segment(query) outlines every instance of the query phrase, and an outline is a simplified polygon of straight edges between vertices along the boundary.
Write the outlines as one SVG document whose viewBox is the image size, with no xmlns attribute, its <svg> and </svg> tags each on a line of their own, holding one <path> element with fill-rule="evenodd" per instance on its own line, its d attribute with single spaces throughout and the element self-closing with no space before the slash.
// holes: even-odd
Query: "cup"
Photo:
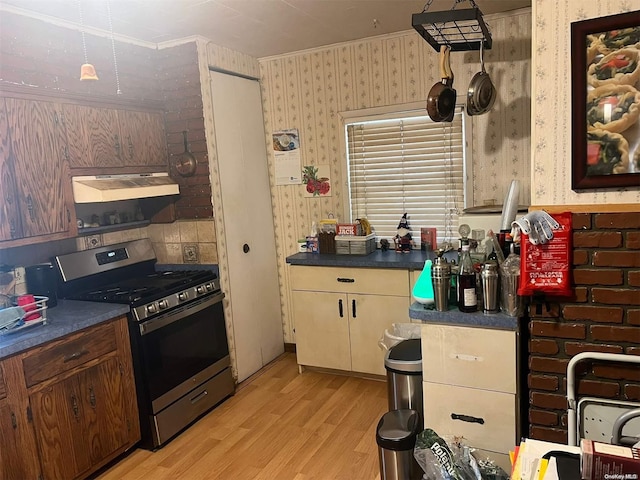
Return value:
<svg viewBox="0 0 640 480">
<path fill-rule="evenodd" d="M 41 316 L 38 312 L 32 313 L 27 313 L 37 309 L 36 302 L 34 296 L 30 294 L 25 294 L 27 295 L 22 295 L 17 298 L 17 303 L 27 314 L 24 318 L 25 322 L 26 321 L 36 320 L 41 318 Z"/>
</svg>

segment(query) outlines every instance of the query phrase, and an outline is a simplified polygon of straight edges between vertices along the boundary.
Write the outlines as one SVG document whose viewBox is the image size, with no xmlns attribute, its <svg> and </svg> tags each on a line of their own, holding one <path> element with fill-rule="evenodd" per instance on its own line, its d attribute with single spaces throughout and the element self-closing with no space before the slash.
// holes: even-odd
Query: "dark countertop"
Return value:
<svg viewBox="0 0 640 480">
<path fill-rule="evenodd" d="M 0 335 L 0 360 L 7 357 L 86 328 L 128 313 L 130 309 L 128 305 L 78 301 L 64 299 L 59 301 L 56 307 L 46 309 L 47 323 L 37 325 L 12 333 Z"/>
<path fill-rule="evenodd" d="M 418 250 L 413 250 L 409 253 L 398 253 L 393 250 L 383 251 L 378 249 L 367 255 L 347 255 L 329 254 L 297 253 L 286 258 L 286 262 L 293 265 L 322 266 L 355 267 L 394 268 L 398 269 L 421 270 L 424 268 L 425 261 L 429 259 L 433 260 L 435 256 L 433 252 L 426 252 Z"/>
<path fill-rule="evenodd" d="M 423 323 L 431 323 L 448 325 L 478 327 L 516 331 L 518 330 L 519 318 L 509 316 L 503 313 L 486 314 L 481 311 L 470 313 L 460 312 L 457 307 L 453 307 L 447 312 L 438 312 L 434 307 L 428 308 L 418 302 L 414 302 L 410 307 L 409 312 L 409 316 L 412 322 L 419 321 Z"/>
</svg>

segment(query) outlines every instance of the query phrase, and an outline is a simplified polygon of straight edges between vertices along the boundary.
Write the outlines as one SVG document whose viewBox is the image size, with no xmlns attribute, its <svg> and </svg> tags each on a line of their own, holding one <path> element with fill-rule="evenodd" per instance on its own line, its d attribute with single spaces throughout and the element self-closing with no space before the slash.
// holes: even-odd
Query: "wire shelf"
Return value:
<svg viewBox="0 0 640 480">
<path fill-rule="evenodd" d="M 492 38 L 488 27 L 483 20 L 482 12 L 477 8 L 431 12 L 424 12 L 412 15 L 412 26 L 438 53 L 441 46 L 448 46 L 451 51 L 471 51 L 480 49 L 480 43 L 484 42 L 484 49 L 489 50 L 492 46 Z"/>
</svg>

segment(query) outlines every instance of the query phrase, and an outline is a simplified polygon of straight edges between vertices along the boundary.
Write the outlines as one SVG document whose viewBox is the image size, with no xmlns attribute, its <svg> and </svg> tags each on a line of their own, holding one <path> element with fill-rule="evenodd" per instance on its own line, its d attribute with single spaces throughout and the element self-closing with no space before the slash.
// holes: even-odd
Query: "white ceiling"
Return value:
<svg viewBox="0 0 640 480">
<path fill-rule="evenodd" d="M 153 43 L 160 43 L 197 35 L 208 38 L 216 44 L 259 58 L 390 33 L 411 30 L 411 14 L 423 12 L 427 0 L 0 0 L 0 15 L 2 9 L 25 14 L 52 17 L 80 25 L 80 9 L 82 9 L 83 25 L 110 32 L 108 11 L 110 7 L 114 34 Z M 484 15 L 532 6 L 531 0 L 474 0 Z M 450 10 L 457 1 L 457 9 L 473 7 L 470 1 L 458 0 L 433 0 L 428 12 Z"/>
</svg>

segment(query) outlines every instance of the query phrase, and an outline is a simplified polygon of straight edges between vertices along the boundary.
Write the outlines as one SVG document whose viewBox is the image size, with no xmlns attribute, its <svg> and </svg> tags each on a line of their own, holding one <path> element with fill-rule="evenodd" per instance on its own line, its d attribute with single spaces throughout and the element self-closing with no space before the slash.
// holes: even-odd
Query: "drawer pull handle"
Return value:
<svg viewBox="0 0 640 480">
<path fill-rule="evenodd" d="M 356 301 L 354 298 L 352 301 L 352 317 L 355 318 L 356 318 Z"/>
<path fill-rule="evenodd" d="M 194 404 L 206 397 L 208 395 L 208 391 L 206 390 L 204 390 L 204 391 L 194 397 L 190 400 L 191 404 Z"/>
<path fill-rule="evenodd" d="M 72 394 L 71 398 L 73 414 L 76 419 L 79 419 L 79 407 L 77 399 L 78 398 L 74 395 L 76 394 Z"/>
<path fill-rule="evenodd" d="M 17 420 L 16 416 L 14 412 L 11 412 L 10 414 L 12 427 L 14 430 L 17 429 Z"/>
<path fill-rule="evenodd" d="M 483 424 L 485 423 L 483 418 L 475 417 L 467 415 L 462 414 L 458 414 L 452 413 L 450 417 L 454 420 L 460 420 L 465 422 Z"/>
<path fill-rule="evenodd" d="M 80 350 L 82 351 L 75 352 L 71 354 L 64 357 L 63 361 L 64 363 L 75 360 L 79 358 L 84 355 L 88 354 L 90 352 L 87 350 Z"/>
<path fill-rule="evenodd" d="M 338 305 L 339 307 L 339 315 L 342 319 L 343 315 L 343 304 L 342 299 L 339 299 Z"/>
<path fill-rule="evenodd" d="M 338 277 L 337 280 L 338 282 L 345 283 L 355 283 L 355 279 L 351 278 L 346 278 Z"/>
<path fill-rule="evenodd" d="M 89 389 L 89 399 L 91 407 L 94 409 L 96 408 L 96 398 L 93 386 L 90 386 Z"/>
</svg>

